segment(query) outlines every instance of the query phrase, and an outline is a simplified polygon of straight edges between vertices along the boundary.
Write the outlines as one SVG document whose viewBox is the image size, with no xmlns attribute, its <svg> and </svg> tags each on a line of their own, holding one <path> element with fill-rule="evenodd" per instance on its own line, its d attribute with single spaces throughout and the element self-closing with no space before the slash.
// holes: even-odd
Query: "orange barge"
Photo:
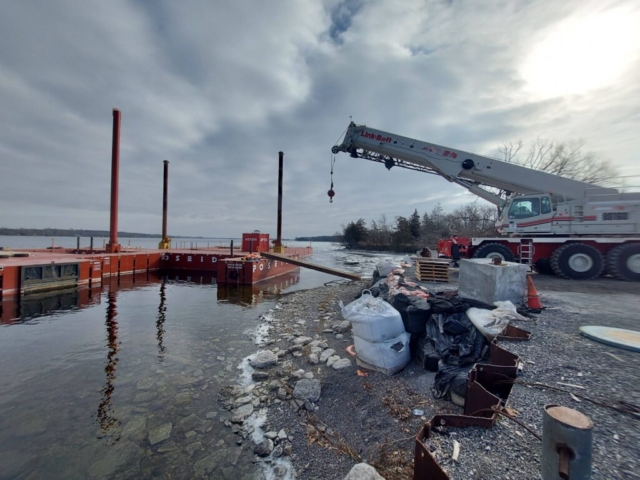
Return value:
<svg viewBox="0 0 640 480">
<path fill-rule="evenodd" d="M 104 278 L 156 271 L 183 271 L 204 272 L 213 276 L 218 284 L 250 285 L 294 271 L 299 267 L 284 262 L 261 257 L 259 252 L 269 250 L 269 234 L 243 234 L 243 249 L 239 251 L 221 247 L 186 249 L 124 249 L 117 253 L 108 253 L 104 250 L 76 249 L 45 249 L 0 251 L 0 297 L 5 298 L 43 291 L 87 285 L 94 286 L 100 285 Z M 283 247 L 285 256 L 298 259 L 313 255 L 312 247 Z M 251 238 L 258 238 L 256 243 Z"/>
</svg>

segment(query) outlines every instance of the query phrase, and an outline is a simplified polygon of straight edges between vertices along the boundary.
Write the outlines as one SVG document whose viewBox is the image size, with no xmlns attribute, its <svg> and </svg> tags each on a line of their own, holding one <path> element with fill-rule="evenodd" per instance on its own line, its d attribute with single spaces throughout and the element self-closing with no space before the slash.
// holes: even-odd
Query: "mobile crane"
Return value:
<svg viewBox="0 0 640 480">
<path fill-rule="evenodd" d="M 395 166 L 437 175 L 496 205 L 500 212 L 496 225 L 498 232 L 506 236 L 494 238 L 472 238 L 467 253 L 468 257 L 480 258 L 499 257 L 506 261 L 515 261 L 535 266 L 538 271 L 552 272 L 561 277 L 571 279 L 592 279 L 606 272 L 618 278 L 630 281 L 640 281 L 640 193 L 623 193 L 616 189 L 604 187 L 575 180 L 451 148 L 409 138 L 350 122 L 342 143 L 331 148 L 333 153 L 345 152 L 354 158 L 362 158 L 384 164 L 389 169 Z M 507 200 L 485 188 L 493 187 L 509 192 Z"/>
</svg>

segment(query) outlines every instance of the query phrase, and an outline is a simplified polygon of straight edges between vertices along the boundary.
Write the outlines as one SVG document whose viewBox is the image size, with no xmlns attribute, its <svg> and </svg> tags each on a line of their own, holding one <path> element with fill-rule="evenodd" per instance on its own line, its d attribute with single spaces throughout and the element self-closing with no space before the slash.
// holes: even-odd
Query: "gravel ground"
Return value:
<svg viewBox="0 0 640 480">
<path fill-rule="evenodd" d="M 441 413 L 462 413 L 462 409 L 450 403 L 433 399 L 430 391 L 434 375 L 412 362 L 401 372 L 390 377 L 372 371 L 365 377 L 357 376 L 355 363 L 342 370 L 308 364 L 308 351 L 299 356 L 286 355 L 294 370 L 301 368 L 322 382 L 322 393 L 315 412 L 293 409 L 288 402 L 272 403 L 268 408 L 267 429 L 278 430 L 284 428 L 292 441 L 291 461 L 298 479 L 340 479 L 359 461 L 371 462 L 387 480 L 412 477 L 414 437 L 426 419 Z M 521 356 L 524 368 L 519 377 L 519 381 L 543 383 L 608 403 L 621 400 L 640 405 L 640 354 L 598 344 L 579 335 L 578 327 L 582 325 L 603 325 L 638 329 L 640 304 L 638 285 L 605 279 L 587 282 L 564 281 L 555 277 L 535 276 L 535 281 L 545 307 L 550 307 L 533 320 L 517 325 L 534 333 L 529 342 L 503 342 L 503 347 Z M 432 434 L 431 441 L 437 460 L 453 479 L 540 479 L 540 442 L 528 432 L 507 419 L 502 419 L 490 430 L 478 428 L 450 429 L 446 435 Z M 513 387 L 508 406 L 518 411 L 518 418 L 541 435 L 543 405 L 559 404 L 582 411 L 594 421 L 593 479 L 640 479 L 640 419 L 584 401 L 577 402 L 568 393 L 518 384 Z M 284 295 L 273 312 L 275 318 L 268 339 L 268 348 L 285 350 L 292 344 L 285 336 L 292 333 L 324 340 L 342 358 L 350 358 L 344 349 L 353 342 L 348 331 L 341 336 L 324 330 L 341 321 L 338 301 L 348 303 L 365 286 L 365 282 L 355 282 Z M 454 288 L 458 276 L 453 271 L 450 284 L 422 284 L 437 291 Z M 450 458 L 454 438 L 461 446 L 459 462 L 452 462 Z M 413 408 L 423 409 L 424 415 L 420 417 L 412 415 Z M 562 386 L 558 382 L 580 385 L 585 389 Z"/>
</svg>

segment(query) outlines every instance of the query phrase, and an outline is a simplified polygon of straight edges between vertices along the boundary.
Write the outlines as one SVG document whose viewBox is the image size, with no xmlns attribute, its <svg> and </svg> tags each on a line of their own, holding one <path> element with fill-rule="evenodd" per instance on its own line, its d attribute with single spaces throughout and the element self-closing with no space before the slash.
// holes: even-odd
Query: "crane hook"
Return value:
<svg viewBox="0 0 640 480">
<path fill-rule="evenodd" d="M 333 203 L 333 197 L 335 196 L 335 192 L 333 189 L 334 186 L 333 181 L 333 169 L 335 161 L 335 155 L 331 160 L 331 184 L 330 188 L 327 193 L 328 194 L 330 203 Z"/>
</svg>

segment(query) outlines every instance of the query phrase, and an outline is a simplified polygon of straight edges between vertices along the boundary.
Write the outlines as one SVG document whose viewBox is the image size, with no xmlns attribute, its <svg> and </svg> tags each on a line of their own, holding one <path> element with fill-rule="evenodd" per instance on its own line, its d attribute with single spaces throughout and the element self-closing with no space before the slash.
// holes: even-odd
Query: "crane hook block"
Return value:
<svg viewBox="0 0 640 480">
<path fill-rule="evenodd" d="M 330 203 L 334 202 L 333 201 L 333 197 L 335 196 L 335 193 L 332 187 L 327 193 L 330 199 Z"/>
</svg>

